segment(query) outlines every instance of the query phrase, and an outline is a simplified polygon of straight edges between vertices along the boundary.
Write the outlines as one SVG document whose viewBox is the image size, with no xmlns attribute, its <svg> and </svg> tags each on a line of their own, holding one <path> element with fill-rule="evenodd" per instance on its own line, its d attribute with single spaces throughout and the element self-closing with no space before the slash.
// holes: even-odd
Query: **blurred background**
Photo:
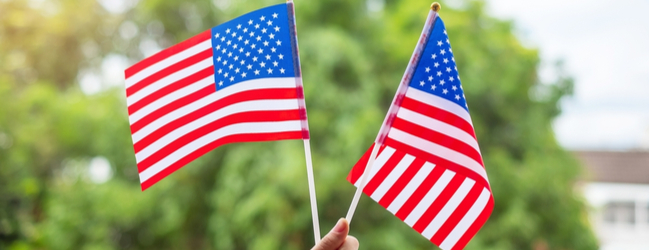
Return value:
<svg viewBox="0 0 650 250">
<path fill-rule="evenodd" d="M 85 0 L 0 0 L 0 249 L 309 249 L 313 242 L 303 150 L 300 140 L 226 145 L 212 151 L 145 191 L 141 192 L 127 118 L 123 69 L 148 56 L 248 11 L 283 2 L 278 0 Z M 568 1 L 443 0 L 441 12 L 453 47 L 495 199 L 494 213 L 466 249 L 648 249 L 648 132 L 649 54 L 648 1 Z M 321 228 L 326 233 L 347 210 L 355 189 L 344 178 L 374 139 L 422 29 L 431 2 L 422 0 L 296 0 L 297 24 L 312 143 Z M 436 249 L 430 242 L 366 196 L 362 198 L 350 233 L 360 239 L 362 249 Z"/>
</svg>

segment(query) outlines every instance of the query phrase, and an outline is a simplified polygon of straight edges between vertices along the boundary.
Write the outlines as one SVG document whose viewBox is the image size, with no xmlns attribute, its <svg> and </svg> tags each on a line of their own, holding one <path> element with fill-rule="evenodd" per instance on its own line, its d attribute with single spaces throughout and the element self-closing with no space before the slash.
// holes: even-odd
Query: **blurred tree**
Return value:
<svg viewBox="0 0 650 250">
<path fill-rule="evenodd" d="M 108 56 L 126 57 L 131 63 L 245 12 L 280 2 L 267 0 L 162 1 L 154 0 L 128 1 L 16 0 L 0 2 L 0 189 L 0 249 L 308 249 L 312 243 L 309 206 L 302 145 L 296 141 L 239 144 L 223 146 L 183 168 L 145 192 L 140 192 L 124 103 L 123 87 L 109 88 L 96 94 L 82 92 L 77 84 L 83 71 L 98 73 Z M 580 167 L 554 140 L 550 122 L 559 113 L 558 100 L 571 92 L 572 80 L 559 71 L 557 83 L 540 83 L 537 77 L 539 58 L 536 50 L 523 47 L 514 35 L 512 23 L 488 17 L 481 1 L 471 1 L 459 10 L 445 7 L 442 12 L 454 50 L 496 201 L 492 216 L 467 249 L 597 249 L 597 244 L 586 220 L 585 207 L 573 186 Z M 296 1 L 297 20 L 314 156 L 316 184 L 322 230 L 327 231 L 346 211 L 355 188 L 346 183 L 345 176 L 374 138 L 422 28 L 430 2 L 385 0 Z M 357 211 L 351 233 L 359 238 L 363 249 L 430 249 L 433 245 L 371 200 L 364 197 Z M 93 176 L 96 159 L 108 159 L 111 178 L 104 183 Z M 122 76 L 121 70 L 109 73 Z"/>
</svg>

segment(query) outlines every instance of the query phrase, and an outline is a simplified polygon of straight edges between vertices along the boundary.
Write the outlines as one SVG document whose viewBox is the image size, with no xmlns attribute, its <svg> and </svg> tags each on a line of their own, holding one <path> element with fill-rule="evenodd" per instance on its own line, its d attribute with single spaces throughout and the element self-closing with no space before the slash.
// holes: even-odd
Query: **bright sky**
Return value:
<svg viewBox="0 0 650 250">
<path fill-rule="evenodd" d="M 564 59 L 567 72 L 575 78 L 575 95 L 562 102 L 563 113 L 555 122 L 554 127 L 559 142 L 564 146 L 571 149 L 612 149 L 616 150 L 648 148 L 649 110 L 649 0 L 639 0 L 605 1 L 601 0 L 547 0 L 541 1 L 487 0 L 490 15 L 502 19 L 515 20 L 518 35 L 526 45 L 540 48 L 541 55 L 547 69 L 558 59 Z M 553 74 L 550 70 L 542 70 L 541 79 L 549 79 Z M 456 1 L 453 5 L 462 3 Z"/>
</svg>

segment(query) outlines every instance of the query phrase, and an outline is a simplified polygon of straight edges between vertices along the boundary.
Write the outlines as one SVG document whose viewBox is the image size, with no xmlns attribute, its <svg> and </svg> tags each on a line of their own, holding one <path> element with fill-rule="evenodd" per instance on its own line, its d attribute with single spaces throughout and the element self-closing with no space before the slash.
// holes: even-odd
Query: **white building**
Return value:
<svg viewBox="0 0 650 250">
<path fill-rule="evenodd" d="M 649 171 L 649 163 L 648 152 L 614 152 L 580 151 L 574 152 L 585 168 L 585 175 L 584 181 L 581 185 L 586 199 L 591 206 L 590 215 L 592 225 L 601 245 L 601 250 L 650 250 L 649 237 L 649 187 L 648 183 Z"/>
</svg>

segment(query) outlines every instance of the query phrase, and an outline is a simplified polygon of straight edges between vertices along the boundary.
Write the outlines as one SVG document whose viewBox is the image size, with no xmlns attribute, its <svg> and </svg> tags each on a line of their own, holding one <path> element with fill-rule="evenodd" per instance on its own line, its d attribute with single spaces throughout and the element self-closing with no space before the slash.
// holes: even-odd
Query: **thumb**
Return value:
<svg viewBox="0 0 650 250">
<path fill-rule="evenodd" d="M 319 242 L 311 250 L 336 250 L 344 243 L 348 233 L 349 227 L 347 220 L 341 218 L 333 229 Z"/>
</svg>

